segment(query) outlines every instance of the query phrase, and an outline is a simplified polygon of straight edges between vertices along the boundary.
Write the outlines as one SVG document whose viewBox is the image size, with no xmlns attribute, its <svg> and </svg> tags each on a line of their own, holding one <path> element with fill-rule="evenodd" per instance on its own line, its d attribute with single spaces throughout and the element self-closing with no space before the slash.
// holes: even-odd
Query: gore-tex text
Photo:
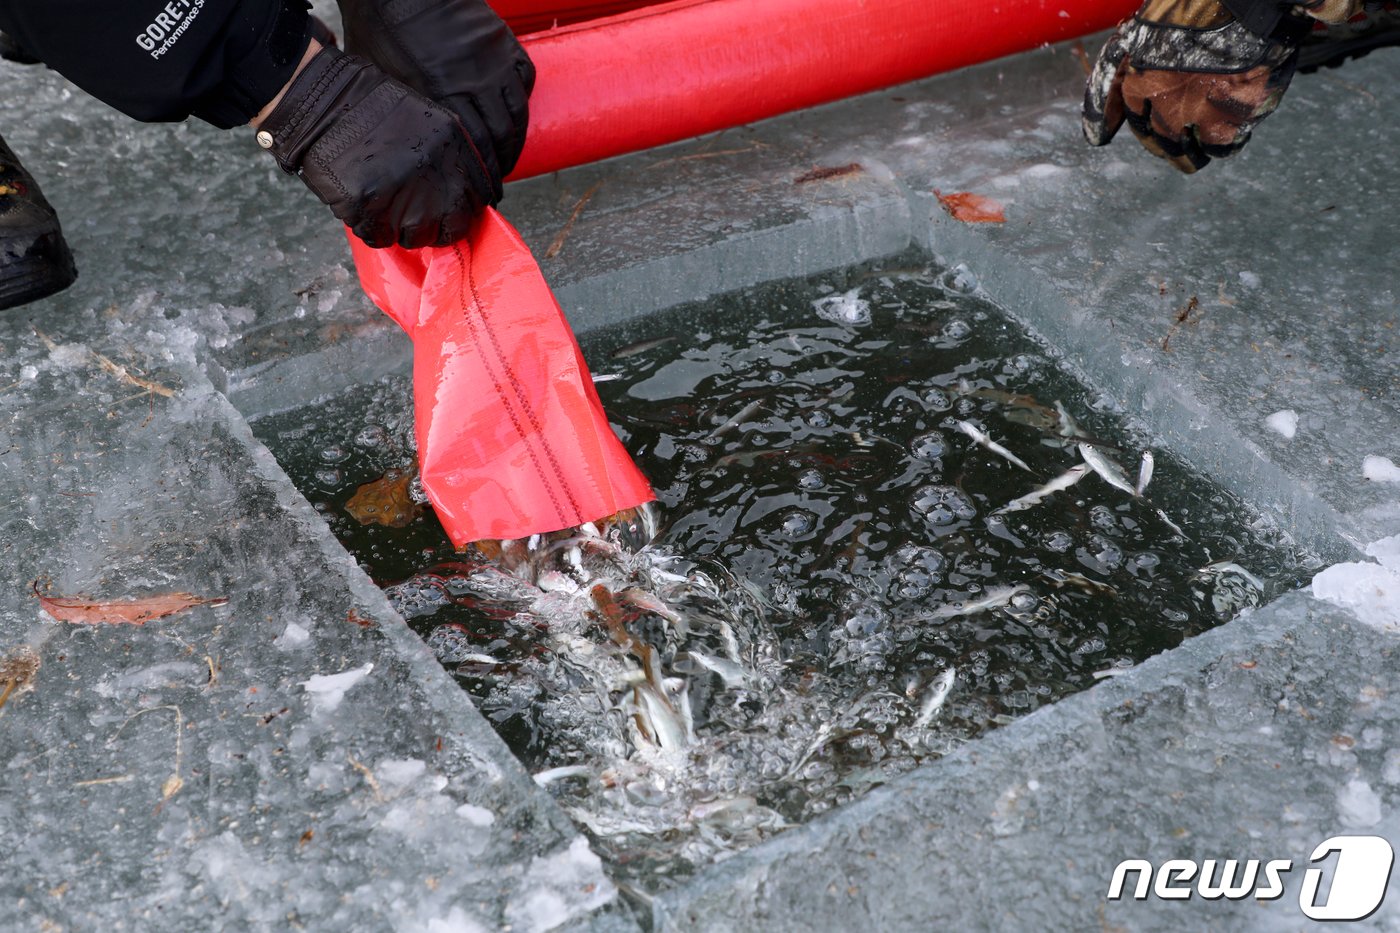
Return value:
<svg viewBox="0 0 1400 933">
<path fill-rule="evenodd" d="M 158 59 L 172 47 L 191 25 L 202 8 L 206 0 L 168 0 L 160 10 L 148 26 L 136 36 L 135 41 L 138 46 L 149 53 L 153 59 Z"/>
</svg>

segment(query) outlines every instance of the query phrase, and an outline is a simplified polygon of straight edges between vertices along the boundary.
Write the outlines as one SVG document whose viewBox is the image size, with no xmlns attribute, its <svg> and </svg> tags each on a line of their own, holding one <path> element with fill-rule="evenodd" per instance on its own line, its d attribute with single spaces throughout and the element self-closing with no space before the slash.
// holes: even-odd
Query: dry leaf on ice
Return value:
<svg viewBox="0 0 1400 933">
<path fill-rule="evenodd" d="M 63 597 L 47 596 L 40 592 L 36 581 L 34 592 L 44 610 L 57 621 L 84 624 L 140 624 L 196 606 L 205 605 L 224 605 L 228 600 L 222 597 L 204 598 L 183 591 L 141 598 L 127 598 L 107 600 L 90 599 L 85 597 Z"/>
<path fill-rule="evenodd" d="M 992 199 L 969 192 L 956 192 L 945 194 L 935 189 L 934 193 L 947 212 L 956 219 L 968 223 L 1002 223 L 1006 221 L 1003 205 Z"/>
</svg>

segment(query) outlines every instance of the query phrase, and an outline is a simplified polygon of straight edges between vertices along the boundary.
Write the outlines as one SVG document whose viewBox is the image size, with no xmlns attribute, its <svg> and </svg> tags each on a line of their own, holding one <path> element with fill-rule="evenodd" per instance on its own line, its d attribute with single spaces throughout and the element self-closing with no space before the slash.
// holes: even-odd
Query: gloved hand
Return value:
<svg viewBox="0 0 1400 933">
<path fill-rule="evenodd" d="M 1277 24 L 1267 27 L 1267 36 L 1250 31 L 1220 0 L 1147 0 L 1137 14 L 1120 26 L 1101 52 L 1087 84 L 1083 110 L 1083 131 L 1091 145 L 1107 145 L 1125 120 L 1146 149 L 1188 174 L 1202 168 L 1213 158 L 1229 156 L 1246 144 L 1256 124 L 1276 109 L 1294 73 L 1299 43 L 1314 19 L 1340 23 L 1361 9 L 1362 0 L 1321 0 L 1292 7 L 1280 21 L 1276 11 L 1281 5 L 1265 0 L 1255 3 L 1256 10 L 1272 6 Z"/>
<path fill-rule="evenodd" d="M 346 50 L 368 59 L 421 94 L 444 105 L 456 114 L 493 170 L 503 177 L 514 168 L 524 144 L 528 119 L 528 99 L 535 83 L 535 68 L 506 25 L 483 0 L 337 0 L 343 17 Z"/>
<path fill-rule="evenodd" d="M 451 112 L 392 79 L 366 60 L 326 47 L 314 55 L 287 88 L 281 100 L 259 126 L 258 143 L 271 151 L 285 171 L 296 174 L 364 243 L 380 249 L 397 243 L 408 248 L 450 244 L 464 236 L 474 215 L 501 196 L 500 176 L 492 171 Z"/>
</svg>

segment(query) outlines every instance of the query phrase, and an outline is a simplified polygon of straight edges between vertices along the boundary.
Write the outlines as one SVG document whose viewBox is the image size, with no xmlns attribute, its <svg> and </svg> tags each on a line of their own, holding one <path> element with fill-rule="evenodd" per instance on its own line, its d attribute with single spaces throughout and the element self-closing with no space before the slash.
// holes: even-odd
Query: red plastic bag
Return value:
<svg viewBox="0 0 1400 933">
<path fill-rule="evenodd" d="M 531 253 L 512 226 L 496 211 L 487 209 L 464 240 L 451 246 L 417 250 L 368 248 L 353 235 L 349 237 L 362 286 L 372 300 L 406 330 L 414 344 L 415 429 L 423 487 L 452 543 L 460 548 L 474 541 L 520 538 L 595 521 L 655 499 L 652 490 L 611 429 L 572 331 Z"/>
</svg>

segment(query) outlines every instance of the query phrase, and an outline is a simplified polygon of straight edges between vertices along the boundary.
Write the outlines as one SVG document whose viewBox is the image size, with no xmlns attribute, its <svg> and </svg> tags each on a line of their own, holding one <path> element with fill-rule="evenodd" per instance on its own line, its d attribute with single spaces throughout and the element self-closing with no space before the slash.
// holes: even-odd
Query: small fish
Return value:
<svg viewBox="0 0 1400 933">
<path fill-rule="evenodd" d="M 990 589 L 979 599 L 957 603 L 952 603 L 941 606 L 931 612 L 925 619 L 945 619 L 968 615 L 1006 606 L 1016 596 L 1022 593 L 1029 592 L 1030 588 L 1023 584 L 1007 587 L 998 587 Z"/>
<path fill-rule="evenodd" d="M 1059 432 L 1062 437 L 1069 438 L 1079 438 L 1083 433 L 1076 421 L 1061 401 L 1055 400 L 1054 406 L 1059 416 L 1060 422 Z"/>
<path fill-rule="evenodd" d="M 1266 588 L 1264 581 L 1234 561 L 1218 561 L 1201 568 L 1197 571 L 1198 576 L 1206 577 L 1230 573 L 1237 574 L 1262 593 Z"/>
<path fill-rule="evenodd" d="M 681 615 L 669 607 L 654 594 L 637 587 L 629 587 L 615 594 L 617 601 L 631 606 L 639 610 L 652 613 L 678 626 L 684 625 L 684 620 Z"/>
<path fill-rule="evenodd" d="M 502 662 L 489 655 L 474 653 L 457 654 L 452 657 L 453 661 L 481 664 L 496 666 L 501 664 Z"/>
<path fill-rule="evenodd" d="M 1116 595 L 1117 590 L 1109 584 L 1094 580 L 1077 573 L 1059 570 L 1048 570 L 1043 572 L 1042 576 L 1058 588 L 1068 585 L 1072 585 L 1088 592 Z"/>
<path fill-rule="evenodd" d="M 1151 480 L 1154 470 L 1155 460 L 1151 451 L 1145 451 L 1142 456 L 1135 492 L 1136 496 L 1141 497 Z"/>
<path fill-rule="evenodd" d="M 1128 480 L 1122 468 L 1092 445 L 1080 442 L 1078 449 L 1085 462 L 1106 482 L 1110 485 L 1132 496 L 1136 496 L 1135 488 Z"/>
<path fill-rule="evenodd" d="M 1047 429 L 1057 427 L 1062 420 L 1055 409 L 1045 405 L 1033 396 L 1023 393 L 1017 393 L 994 387 L 974 387 L 967 379 L 960 379 L 957 386 L 958 395 L 982 398 L 1012 410 L 1005 416 L 1010 420 L 1014 420 L 1033 426 Z M 1021 420 L 1027 414 L 1035 416 L 1027 420 Z M 1022 416 L 1012 417 L 1015 412 L 1020 412 Z"/>
<path fill-rule="evenodd" d="M 1120 676 L 1133 670 L 1134 665 L 1114 666 L 1109 668 L 1093 672 L 1091 676 L 1096 680 L 1100 680 Z"/>
<path fill-rule="evenodd" d="M 627 630 L 625 624 L 625 614 L 610 591 L 603 584 L 596 584 L 589 592 L 600 618 L 614 643 L 622 648 L 635 651 L 636 647 L 635 641 Z"/>
<path fill-rule="evenodd" d="M 757 808 L 757 802 L 755 798 L 747 796 L 740 796 L 733 798 L 704 802 L 693 805 L 688 813 L 689 819 L 697 821 L 704 821 L 721 814 L 752 811 Z"/>
<path fill-rule="evenodd" d="M 1163 510 L 1159 508 L 1155 510 L 1159 518 L 1178 535 L 1184 538 L 1185 534 L 1183 530 L 1169 518 Z"/>
<path fill-rule="evenodd" d="M 558 780 L 574 777 L 585 776 L 591 776 L 592 770 L 589 766 L 581 765 L 571 765 L 558 767 L 544 770 L 533 775 L 533 779 L 536 784 L 542 787 Z"/>
<path fill-rule="evenodd" d="M 1006 448 L 992 440 L 989 436 L 967 421 L 957 420 L 956 425 L 960 431 L 969 436 L 975 443 L 1000 456 L 1024 470 L 1033 474 L 1036 473 L 1026 463 Z"/>
<path fill-rule="evenodd" d="M 685 728 L 679 716 L 669 702 L 649 683 L 634 685 L 632 693 L 632 713 L 634 721 L 642 735 L 665 752 L 683 748 L 687 743 Z"/>
<path fill-rule="evenodd" d="M 662 346 L 677 339 L 676 335 L 642 340 L 625 346 L 611 353 L 611 359 L 625 359 Z"/>
<path fill-rule="evenodd" d="M 592 380 L 595 384 L 616 381 L 618 381 L 624 378 L 621 374 L 592 374 Z"/>
<path fill-rule="evenodd" d="M 677 656 L 673 668 L 682 673 L 698 673 L 702 670 L 709 671 L 719 676 L 729 689 L 748 687 L 750 674 L 739 664 L 728 659 L 716 657 L 695 651 L 691 651 Z"/>
<path fill-rule="evenodd" d="M 1023 496 L 1016 499 L 996 510 L 993 514 L 999 514 L 1020 511 L 1038 504 L 1053 494 L 1072 487 L 1091 471 L 1087 464 L 1081 464 L 1071 468 L 1064 473 Z"/>
<path fill-rule="evenodd" d="M 914 722 L 914 728 L 923 728 L 940 712 L 955 682 L 957 672 L 955 667 L 950 666 L 934 680 L 921 706 L 920 712 Z"/>
<path fill-rule="evenodd" d="M 755 466 L 761 461 L 781 457 L 809 457 L 818 456 L 825 462 L 830 461 L 834 463 L 834 459 L 826 455 L 821 455 L 819 445 L 813 443 L 784 448 L 775 448 L 734 452 L 715 459 L 713 466 L 718 468 L 733 467 L 742 467 L 749 468 Z"/>
<path fill-rule="evenodd" d="M 718 438 L 747 423 L 763 406 L 763 399 L 755 399 L 747 404 L 737 413 L 719 426 L 710 434 L 710 438 Z"/>
</svg>

